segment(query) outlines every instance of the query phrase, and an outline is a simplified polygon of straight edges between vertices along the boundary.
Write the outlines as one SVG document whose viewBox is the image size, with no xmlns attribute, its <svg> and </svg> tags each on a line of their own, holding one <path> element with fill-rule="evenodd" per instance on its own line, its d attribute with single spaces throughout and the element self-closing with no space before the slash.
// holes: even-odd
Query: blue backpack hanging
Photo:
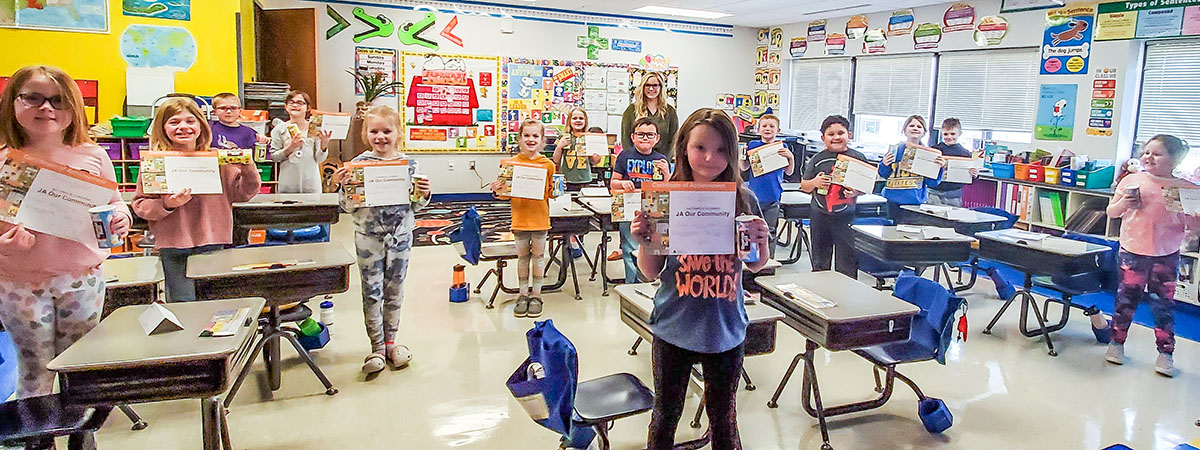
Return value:
<svg viewBox="0 0 1200 450">
<path fill-rule="evenodd" d="M 564 444 L 569 448 L 586 449 L 595 436 L 595 431 L 590 426 L 573 423 L 575 390 L 578 379 L 577 353 L 572 343 L 553 326 L 552 320 L 535 322 L 535 326 L 527 332 L 527 341 L 530 355 L 507 380 L 506 385 L 512 394 L 535 422 L 562 435 Z M 541 371 L 529 369 L 534 364 L 541 365 Z"/>
<path fill-rule="evenodd" d="M 475 207 L 471 206 L 462 216 L 462 221 L 458 229 L 449 234 L 452 243 L 463 245 L 465 251 L 460 251 L 460 256 L 465 260 L 473 265 L 477 265 L 480 259 L 482 238 L 481 231 L 481 219 Z"/>
</svg>

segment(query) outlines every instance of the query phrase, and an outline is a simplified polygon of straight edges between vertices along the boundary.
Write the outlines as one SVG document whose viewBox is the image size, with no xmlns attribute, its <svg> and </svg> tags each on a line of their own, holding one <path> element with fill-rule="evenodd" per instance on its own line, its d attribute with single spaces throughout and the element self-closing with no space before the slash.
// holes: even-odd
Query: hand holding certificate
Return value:
<svg viewBox="0 0 1200 450">
<path fill-rule="evenodd" d="M 612 197 L 612 222 L 630 222 L 634 220 L 636 212 L 641 209 L 642 203 L 642 194 L 636 190 L 628 192 L 618 190 L 614 190 Z"/>
<path fill-rule="evenodd" d="M 343 194 L 348 205 L 355 207 L 372 207 L 409 204 L 412 187 L 411 179 L 409 175 L 410 168 L 408 159 L 399 159 L 384 161 L 354 161 L 345 163 L 349 176 L 343 189 Z"/>
<path fill-rule="evenodd" d="M 736 251 L 735 226 L 736 182 L 645 182 L 642 187 L 642 204 L 650 223 L 651 230 L 649 249 L 656 255 L 709 255 L 732 254 Z"/>
<path fill-rule="evenodd" d="M 585 133 L 576 136 L 575 141 L 576 149 L 579 153 L 590 156 L 594 155 L 605 156 L 609 154 L 608 140 L 606 135 L 599 133 Z"/>
<path fill-rule="evenodd" d="M 186 152 L 164 151 L 148 151 L 142 153 L 142 158 L 139 168 L 138 182 L 142 188 L 142 192 L 148 194 L 173 194 L 181 192 L 185 189 L 190 189 L 192 195 L 207 194 L 222 194 L 223 190 L 219 169 L 218 152 Z"/>
<path fill-rule="evenodd" d="M 1163 190 L 1167 210 L 1173 212 L 1194 215 L 1200 215 L 1200 188 L 1191 188 L 1169 187 Z"/>
<path fill-rule="evenodd" d="M 869 193 L 874 191 L 877 175 L 877 171 L 876 167 L 864 161 L 845 155 L 838 155 L 837 160 L 832 170 L 831 178 L 833 184 L 837 184 L 860 192 Z"/>
<path fill-rule="evenodd" d="M 509 170 L 502 170 L 501 178 L 506 184 L 505 196 L 537 200 L 544 200 L 546 195 L 547 173 L 545 168 L 539 165 L 507 161 L 503 163 Z"/>
<path fill-rule="evenodd" d="M 968 184 L 973 183 L 975 177 L 971 174 L 971 169 L 975 169 L 976 173 L 983 168 L 983 161 L 978 158 L 945 156 L 947 163 L 944 182 Z"/>
<path fill-rule="evenodd" d="M 788 164 L 788 159 L 779 152 L 785 148 L 783 142 L 777 141 L 772 143 L 763 145 L 746 151 L 748 161 L 754 176 L 761 176 L 779 169 L 786 168 Z"/>
<path fill-rule="evenodd" d="M 905 144 L 905 149 L 899 164 L 900 169 L 928 178 L 936 179 L 943 166 L 936 160 L 942 156 L 941 152 L 935 149 L 913 144 Z"/>
<path fill-rule="evenodd" d="M 88 210 L 94 207 L 107 204 L 113 199 L 118 183 L 94 175 L 43 159 L 35 155 L 10 149 L 0 164 L 0 220 L 11 223 L 21 223 L 27 229 L 78 242 L 95 247 L 97 241 Z"/>
</svg>

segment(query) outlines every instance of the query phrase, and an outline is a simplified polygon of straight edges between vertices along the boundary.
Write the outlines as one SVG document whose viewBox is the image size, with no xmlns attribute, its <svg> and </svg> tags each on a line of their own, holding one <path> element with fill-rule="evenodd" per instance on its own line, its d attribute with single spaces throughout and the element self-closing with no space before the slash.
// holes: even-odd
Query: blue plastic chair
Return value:
<svg viewBox="0 0 1200 450">
<path fill-rule="evenodd" d="M 906 268 L 903 266 L 882 260 L 862 251 L 855 249 L 858 256 L 858 262 L 859 270 L 863 271 L 875 278 L 876 282 L 874 287 L 878 290 L 888 290 L 893 288 L 887 285 L 887 280 L 892 279 L 896 279 Z M 872 217 L 860 218 L 855 220 L 855 225 L 870 225 L 887 226 L 892 225 L 892 221 L 886 218 Z"/>
<path fill-rule="evenodd" d="M 922 421 L 928 430 L 935 433 L 943 431 L 952 424 L 952 418 L 942 402 L 935 398 L 927 397 L 913 381 L 895 369 L 900 364 L 932 360 L 944 365 L 946 352 L 953 337 L 955 314 L 964 303 L 964 299 L 954 295 L 937 282 L 904 272 L 897 279 L 893 295 L 920 308 L 920 312 L 912 319 L 909 340 L 858 349 L 853 351 L 874 364 L 876 391 L 881 393 L 879 401 L 885 403 L 892 393 L 895 379 L 899 379 L 910 387 L 919 398 L 919 408 Z M 879 371 L 886 373 L 881 381 Z"/>
</svg>

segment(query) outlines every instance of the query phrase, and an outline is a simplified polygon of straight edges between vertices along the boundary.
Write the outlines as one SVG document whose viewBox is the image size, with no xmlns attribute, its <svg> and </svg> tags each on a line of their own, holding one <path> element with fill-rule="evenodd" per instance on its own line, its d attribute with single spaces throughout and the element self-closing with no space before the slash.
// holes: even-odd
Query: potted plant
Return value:
<svg viewBox="0 0 1200 450">
<path fill-rule="evenodd" d="M 373 104 L 374 100 L 383 95 L 396 95 L 398 90 L 403 89 L 404 85 L 402 81 L 397 80 L 393 81 L 388 81 L 384 73 L 379 71 L 371 71 L 346 69 L 354 77 L 357 90 L 361 92 L 367 104 Z"/>
</svg>

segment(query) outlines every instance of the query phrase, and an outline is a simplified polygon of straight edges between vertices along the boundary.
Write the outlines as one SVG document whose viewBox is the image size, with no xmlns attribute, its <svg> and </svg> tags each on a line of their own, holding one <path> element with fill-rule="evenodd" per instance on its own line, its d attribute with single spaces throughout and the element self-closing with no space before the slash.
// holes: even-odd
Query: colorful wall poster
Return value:
<svg viewBox="0 0 1200 450">
<path fill-rule="evenodd" d="M 827 32 L 826 27 L 827 21 L 825 19 L 809 22 L 807 29 L 807 40 L 813 42 L 819 42 L 825 40 Z"/>
<path fill-rule="evenodd" d="M 1117 67 L 1094 69 L 1094 74 L 1090 107 L 1090 112 L 1086 132 L 1088 136 L 1112 137 L 1113 133 L 1112 127 L 1115 114 L 1115 108 L 1117 81 Z"/>
<path fill-rule="evenodd" d="M 862 53 L 868 54 L 881 53 L 886 52 L 886 34 L 883 28 L 872 29 L 867 30 L 864 35 L 864 40 Z"/>
<path fill-rule="evenodd" d="M 397 79 L 398 71 L 398 57 L 396 49 L 366 47 L 355 47 L 355 70 L 360 73 L 371 73 L 378 72 L 384 74 L 384 82 L 389 83 Z M 355 91 L 356 95 L 363 95 L 362 87 L 356 84 Z M 397 94 L 394 93 L 383 95 L 381 97 L 393 97 Z"/>
<path fill-rule="evenodd" d="M 781 83 L 782 82 L 781 71 L 780 69 L 767 69 L 767 89 L 774 90 L 780 89 Z"/>
<path fill-rule="evenodd" d="M 636 40 L 614 38 L 610 40 L 611 46 L 611 50 L 618 51 L 633 52 L 637 53 L 642 51 L 642 41 Z"/>
<path fill-rule="evenodd" d="M 767 66 L 769 57 L 768 58 L 769 51 L 767 45 L 760 45 L 756 47 L 756 67 L 763 68 Z"/>
<path fill-rule="evenodd" d="M 497 152 L 502 150 L 497 134 L 501 96 L 496 85 L 501 79 L 499 58 L 495 57 L 409 52 L 402 52 L 402 78 L 405 82 L 407 94 L 401 116 L 407 126 L 403 141 L 404 151 L 421 152 Z"/>
<path fill-rule="evenodd" d="M 757 32 L 757 43 L 762 45 L 768 44 L 770 33 L 770 28 L 759 28 Z"/>
<path fill-rule="evenodd" d="M 1008 30 L 1008 24 L 1006 19 L 1001 16 L 986 16 L 981 19 L 974 32 L 973 38 L 977 46 L 982 47 L 987 47 L 1000 45 Z"/>
<path fill-rule="evenodd" d="M 122 57 L 130 67 L 149 68 L 170 68 L 180 70 L 188 70 L 196 61 L 197 43 L 190 31 L 186 28 L 137 24 L 128 26 L 120 36 L 119 47 Z"/>
<path fill-rule="evenodd" d="M 1042 49 L 1042 59 L 1041 74 L 1087 74 L 1096 7 L 1092 6 L 1075 7 L 1055 9 L 1047 12 Z"/>
<path fill-rule="evenodd" d="M 190 21 L 190 0 L 172 0 L 168 1 L 156 0 L 122 0 L 122 14 L 126 16 L 139 16 L 186 21 Z"/>
<path fill-rule="evenodd" d="M 936 49 L 939 44 L 943 34 L 942 29 L 939 25 L 931 23 L 923 23 L 918 25 L 913 32 L 914 48 L 919 50 Z"/>
<path fill-rule="evenodd" d="M 975 10 L 972 5 L 965 3 L 954 3 L 948 8 L 943 17 L 943 24 L 942 31 L 946 33 L 972 30 L 975 26 Z"/>
<path fill-rule="evenodd" d="M 782 50 L 783 42 L 783 32 L 781 28 L 774 28 L 770 30 L 769 41 L 769 46 L 770 50 L 778 51 Z"/>
<path fill-rule="evenodd" d="M 896 10 L 891 13 L 887 27 L 887 37 L 898 36 L 910 33 L 915 25 L 915 17 L 911 8 L 907 9 Z"/>
<path fill-rule="evenodd" d="M 75 0 L 67 1 L 57 0 L 53 1 L 41 0 L 0 0 L 4 4 L 0 6 L 0 27 L 9 27 L 63 31 L 106 33 L 109 31 L 108 16 L 108 0 Z"/>
<path fill-rule="evenodd" d="M 1146 0 L 1144 1 L 1120 1 L 1104 3 L 1097 6 L 1095 40 L 1112 40 L 1142 38 L 1177 37 L 1183 35 L 1200 35 L 1200 0 Z"/>
<path fill-rule="evenodd" d="M 1046 140 L 1069 141 L 1073 139 L 1073 129 L 1075 117 L 1076 99 L 1078 84 L 1043 84 L 1040 88 L 1035 127 L 1035 139 Z"/>
<path fill-rule="evenodd" d="M 501 124 L 501 135 L 507 140 L 515 139 L 508 136 L 518 133 L 519 123 L 527 119 L 535 118 L 548 126 L 561 127 L 565 124 L 570 109 L 575 106 L 583 106 L 584 97 L 582 93 L 583 82 L 582 69 L 577 69 L 574 61 L 536 60 L 509 58 L 502 58 L 501 63 L 501 113 L 503 120 Z M 586 105 L 597 107 L 593 109 L 603 109 L 605 105 Z"/>
<path fill-rule="evenodd" d="M 868 17 L 865 15 L 855 15 L 848 20 L 845 27 L 845 34 L 850 39 L 857 39 L 862 38 L 868 27 L 869 21 Z"/>
<path fill-rule="evenodd" d="M 803 57 L 807 49 L 807 38 L 801 37 L 791 39 L 790 44 L 789 51 L 790 55 L 794 58 L 798 58 Z"/>
<path fill-rule="evenodd" d="M 845 54 L 847 36 L 839 33 L 832 33 L 827 36 L 825 42 L 825 54 L 831 56 L 841 55 Z"/>
<path fill-rule="evenodd" d="M 755 89 L 766 89 L 768 81 L 769 75 L 769 69 L 756 69 L 755 74 Z"/>
</svg>

